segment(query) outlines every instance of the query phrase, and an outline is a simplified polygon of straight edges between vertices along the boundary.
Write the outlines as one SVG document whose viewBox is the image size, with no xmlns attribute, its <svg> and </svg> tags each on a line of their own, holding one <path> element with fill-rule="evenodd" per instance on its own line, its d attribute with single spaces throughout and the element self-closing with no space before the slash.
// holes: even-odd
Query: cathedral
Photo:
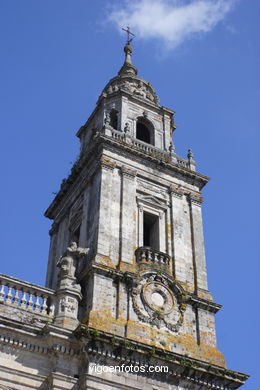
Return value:
<svg viewBox="0 0 260 390">
<path fill-rule="evenodd" d="M 201 210 L 203 201 L 201 191 L 210 178 L 197 172 L 192 150 L 188 150 L 187 158 L 180 157 L 175 151 L 173 136 L 175 129 L 174 110 L 161 105 L 151 83 L 138 76 L 138 70 L 132 63 L 132 47 L 129 39 L 124 48 L 125 60 L 117 75 L 109 81 L 99 96 L 96 106 L 87 121 L 76 134 L 80 141 L 80 154 L 67 179 L 62 182 L 59 191 L 45 213 L 46 217 L 53 221 L 50 233 L 50 247 L 45 288 L 1 273 L 0 306 L 0 389 L 25 390 L 204 390 L 212 389 L 233 390 L 242 386 L 249 375 L 227 369 L 224 357 L 216 346 L 215 315 L 222 306 L 214 301 L 208 289 Z"/>
</svg>

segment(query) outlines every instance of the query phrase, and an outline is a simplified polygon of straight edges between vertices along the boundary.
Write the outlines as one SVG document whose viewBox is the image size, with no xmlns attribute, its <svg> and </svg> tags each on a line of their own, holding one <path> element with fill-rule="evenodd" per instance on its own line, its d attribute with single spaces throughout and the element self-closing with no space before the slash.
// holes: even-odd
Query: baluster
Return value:
<svg viewBox="0 0 260 390">
<path fill-rule="evenodd" d="M 0 297 L 0 302 L 4 302 L 5 298 L 5 293 L 4 289 L 5 287 L 4 282 L 1 282 L 2 286 L 1 284 Z"/>
<path fill-rule="evenodd" d="M 162 262 L 162 255 L 158 253 L 157 256 L 157 261 L 159 264 L 160 266 Z"/>
<path fill-rule="evenodd" d="M 37 293 L 36 291 L 35 295 L 36 299 L 35 304 L 35 309 L 36 311 L 40 311 L 40 310 L 39 307 L 40 309 L 40 304 L 39 299 L 40 297 Z"/>
<path fill-rule="evenodd" d="M 54 305 L 52 302 L 50 305 L 49 311 L 49 315 L 52 316 L 54 315 Z"/>
<path fill-rule="evenodd" d="M 153 260 L 152 255 L 152 251 L 148 249 L 147 252 L 147 259 L 148 261 L 152 261 Z"/>
<path fill-rule="evenodd" d="M 34 308 L 33 295 L 31 291 L 29 291 L 29 297 L 28 304 L 27 308 L 31 310 L 35 309 Z"/>
<path fill-rule="evenodd" d="M 8 292 L 6 296 L 6 302 L 10 304 L 12 303 L 12 285 L 7 284 L 8 288 Z"/>
<path fill-rule="evenodd" d="M 42 297 L 43 301 L 42 306 L 42 314 L 47 314 L 47 306 L 48 308 L 47 303 L 47 298 L 44 294 Z"/>
<path fill-rule="evenodd" d="M 13 304 L 17 306 L 19 305 L 19 288 L 15 286 L 14 287 L 15 292 L 13 300 Z"/>
<path fill-rule="evenodd" d="M 146 260 L 146 255 L 145 250 L 143 250 L 141 251 L 140 260 Z"/>
<path fill-rule="evenodd" d="M 26 292 L 26 291 L 22 289 L 22 290 L 21 306 L 20 307 L 24 309 L 27 307 Z"/>
</svg>

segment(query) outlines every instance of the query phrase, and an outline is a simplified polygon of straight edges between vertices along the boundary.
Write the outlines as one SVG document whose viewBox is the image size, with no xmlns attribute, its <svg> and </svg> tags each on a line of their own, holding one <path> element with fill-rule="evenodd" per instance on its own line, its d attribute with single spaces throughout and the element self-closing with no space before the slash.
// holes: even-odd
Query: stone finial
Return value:
<svg viewBox="0 0 260 390">
<path fill-rule="evenodd" d="M 104 121 L 105 125 L 110 125 L 111 121 L 110 113 L 108 112 L 106 112 L 105 119 Z"/>
<path fill-rule="evenodd" d="M 169 149 L 170 154 L 173 154 L 175 150 L 175 148 L 173 143 L 171 140 L 170 144 Z"/>
<path fill-rule="evenodd" d="M 193 160 L 194 159 L 194 155 L 192 151 L 192 149 L 188 149 L 187 157 L 189 160 Z"/>
<path fill-rule="evenodd" d="M 127 134 L 131 133 L 130 132 L 130 126 L 128 122 L 125 123 L 124 132 Z"/>
<path fill-rule="evenodd" d="M 127 43 L 124 48 L 125 55 L 125 59 L 124 63 L 122 67 L 118 73 L 120 76 L 125 75 L 127 75 L 136 76 L 138 72 L 136 67 L 133 65 L 132 64 L 131 58 L 133 49 L 130 43 Z"/>
<path fill-rule="evenodd" d="M 194 155 L 192 151 L 192 149 L 188 149 L 188 153 L 187 156 L 189 164 L 189 168 L 194 171 L 196 170 L 196 163 L 194 159 Z"/>
</svg>

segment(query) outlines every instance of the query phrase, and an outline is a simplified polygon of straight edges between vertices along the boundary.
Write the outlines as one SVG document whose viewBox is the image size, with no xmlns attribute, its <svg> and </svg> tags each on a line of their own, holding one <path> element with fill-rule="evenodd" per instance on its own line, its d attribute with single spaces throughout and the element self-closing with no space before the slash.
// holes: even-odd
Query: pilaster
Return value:
<svg viewBox="0 0 260 390">
<path fill-rule="evenodd" d="M 172 233 L 172 253 L 174 273 L 176 279 L 185 284 L 188 291 L 193 291 L 194 287 L 194 282 L 192 258 L 192 253 L 191 236 L 190 225 L 189 210 L 185 195 L 184 194 L 184 190 L 180 185 L 173 184 L 170 188 L 171 209 Z"/>
<path fill-rule="evenodd" d="M 195 291 L 198 295 L 198 289 L 207 290 L 208 288 L 207 283 L 206 264 L 205 257 L 204 240 L 202 220 L 201 207 L 203 200 L 200 194 L 191 193 L 188 195 L 188 199 L 190 210 L 190 221 L 191 225 L 192 245 L 193 256 L 194 272 Z"/>
<path fill-rule="evenodd" d="M 115 164 L 113 161 L 105 157 L 102 157 L 100 162 L 101 170 L 101 181 L 100 198 L 99 219 L 98 234 L 97 251 L 98 255 L 104 256 L 109 258 L 110 254 L 111 234 L 111 205 L 112 201 L 111 197 L 112 187 L 112 181 Z"/>
<path fill-rule="evenodd" d="M 121 227 L 120 231 L 121 231 L 120 241 L 121 245 L 120 258 L 121 262 L 132 264 L 133 260 L 135 247 L 136 227 L 136 218 L 135 205 L 136 187 L 135 178 L 137 173 L 136 171 L 125 166 L 122 166 L 121 170 Z"/>
</svg>

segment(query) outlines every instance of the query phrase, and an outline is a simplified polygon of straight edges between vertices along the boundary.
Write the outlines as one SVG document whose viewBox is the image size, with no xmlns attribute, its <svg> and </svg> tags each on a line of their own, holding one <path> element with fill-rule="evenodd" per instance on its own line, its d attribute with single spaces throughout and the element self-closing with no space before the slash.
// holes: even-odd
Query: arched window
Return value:
<svg viewBox="0 0 260 390">
<path fill-rule="evenodd" d="M 110 112 L 110 124 L 116 131 L 118 127 L 118 111 L 117 111 L 114 109 L 113 108 Z"/>
<path fill-rule="evenodd" d="M 136 137 L 137 139 L 147 143 L 150 144 L 154 145 L 154 133 L 153 126 L 148 120 L 144 119 L 141 117 L 142 118 L 138 118 L 136 126 Z"/>
</svg>

